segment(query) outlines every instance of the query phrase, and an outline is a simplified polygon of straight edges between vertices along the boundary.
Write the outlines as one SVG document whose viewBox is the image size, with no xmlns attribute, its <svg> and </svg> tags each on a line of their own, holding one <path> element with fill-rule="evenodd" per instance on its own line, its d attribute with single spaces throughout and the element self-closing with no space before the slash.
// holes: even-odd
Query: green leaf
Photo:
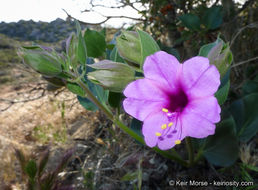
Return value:
<svg viewBox="0 0 258 190">
<path fill-rule="evenodd" d="M 142 68 L 146 57 L 160 50 L 160 49 L 156 41 L 147 33 L 138 29 L 137 32 L 139 36 L 140 40 L 141 48 L 141 70 Z"/>
<path fill-rule="evenodd" d="M 181 21 L 184 26 L 191 30 L 198 31 L 200 31 L 200 18 L 196 15 L 189 13 L 187 14 L 185 14 L 181 16 L 179 16 L 179 20 Z"/>
<path fill-rule="evenodd" d="M 106 47 L 105 37 L 100 33 L 98 31 L 87 29 L 84 35 L 84 38 L 87 49 L 87 56 L 90 57 L 96 58 L 102 56 L 104 54 Z"/>
<path fill-rule="evenodd" d="M 122 177 L 121 180 L 122 181 L 132 181 L 138 178 L 138 171 L 134 172 L 129 172 Z"/>
<path fill-rule="evenodd" d="M 48 161 L 49 155 L 50 153 L 48 148 L 41 156 L 39 160 L 38 169 L 38 176 L 41 177 L 41 175 L 45 168 Z"/>
<path fill-rule="evenodd" d="M 205 28 L 213 30 L 217 28 L 219 28 L 223 21 L 222 7 L 220 6 L 214 6 L 212 7 L 207 9 L 202 18 L 202 23 L 207 27 Z"/>
<path fill-rule="evenodd" d="M 215 97 L 217 98 L 218 102 L 220 105 L 224 104 L 224 103 L 226 100 L 227 99 L 230 86 L 230 80 L 228 80 L 228 82 L 221 88 L 215 93 Z"/>
<path fill-rule="evenodd" d="M 68 89 L 70 91 L 75 94 L 83 97 L 84 95 L 85 97 L 85 92 L 84 91 L 79 85 L 75 83 L 67 82 L 66 86 Z"/>
<path fill-rule="evenodd" d="M 37 165 L 35 161 L 33 160 L 29 160 L 25 167 L 25 171 L 32 181 L 35 177 L 37 172 Z"/>
<path fill-rule="evenodd" d="M 130 128 L 135 132 L 142 137 L 143 137 L 142 132 L 142 127 L 143 123 L 140 121 L 134 118 L 133 118 L 131 122 Z"/>
<path fill-rule="evenodd" d="M 243 85 L 242 90 L 244 95 L 250 94 L 253 93 L 258 93 L 258 81 L 252 80 L 247 80 Z"/>
<path fill-rule="evenodd" d="M 246 142 L 252 138 L 254 136 L 255 136 L 258 130 L 258 102 L 258 93 L 252 93 L 232 103 L 229 109 L 236 123 L 236 128 L 237 134 L 240 140 L 244 142 Z"/>
<path fill-rule="evenodd" d="M 20 49 L 19 53 L 18 53 L 24 60 L 24 62 L 30 66 L 35 70 L 44 75 L 51 76 L 55 76 L 61 73 L 62 71 L 61 63 L 51 54 L 49 52 L 42 50 L 34 50 Z"/>
<path fill-rule="evenodd" d="M 120 103 L 122 99 L 122 93 L 119 93 L 110 91 L 109 93 L 108 102 L 111 107 L 116 108 L 120 107 Z"/>
<path fill-rule="evenodd" d="M 174 48 L 170 47 L 163 47 L 163 50 L 168 53 L 174 56 L 179 60 L 180 60 L 180 56 L 178 51 Z"/>
<path fill-rule="evenodd" d="M 94 84 L 89 81 L 87 81 L 87 84 L 90 90 L 95 96 L 102 104 L 106 104 L 106 103 L 108 99 L 108 91 L 105 90 L 100 86 Z M 86 97 L 77 96 L 77 98 L 80 104 L 87 110 L 93 111 L 97 111 L 98 109 L 98 107 Z"/>
<path fill-rule="evenodd" d="M 87 98 L 79 96 L 77 96 L 77 98 L 79 102 L 86 110 L 93 111 L 97 111 L 98 109 L 98 107 Z"/>
<path fill-rule="evenodd" d="M 125 63 L 123 62 L 125 62 L 124 59 L 120 56 L 116 47 L 114 47 L 110 55 L 110 59 L 115 62 Z"/>
<path fill-rule="evenodd" d="M 231 165 L 235 162 L 238 157 L 238 154 L 239 150 L 237 137 L 235 133 L 234 126 L 234 121 L 232 117 L 222 121 L 217 125 L 215 135 L 207 137 L 203 153 L 206 159 L 211 163 L 215 165 L 220 166 L 226 167 Z"/>
<path fill-rule="evenodd" d="M 80 31 L 78 38 L 78 44 L 77 55 L 79 62 L 83 65 L 87 64 L 86 63 L 87 55 L 87 51 L 85 41 L 84 41 L 81 33 Z"/>
</svg>

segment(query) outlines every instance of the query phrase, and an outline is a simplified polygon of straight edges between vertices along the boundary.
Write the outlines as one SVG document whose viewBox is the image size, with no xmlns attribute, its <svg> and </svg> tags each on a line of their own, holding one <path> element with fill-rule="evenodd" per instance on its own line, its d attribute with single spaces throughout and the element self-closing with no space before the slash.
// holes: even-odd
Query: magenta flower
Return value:
<svg viewBox="0 0 258 190">
<path fill-rule="evenodd" d="M 124 110 L 132 116 L 143 122 L 142 132 L 146 143 L 149 147 L 153 147 L 157 145 L 160 149 L 164 150 L 169 149 L 180 143 L 187 136 L 198 138 L 203 138 L 215 133 L 215 123 L 220 122 L 220 107 L 214 95 L 220 84 L 220 75 L 217 69 L 214 65 L 209 65 L 209 61 L 207 58 L 198 56 L 190 59 L 181 64 L 178 61 L 174 56 L 170 55 L 162 51 L 160 51 L 146 58 L 143 68 L 145 78 L 136 80 L 128 85 L 124 91 L 126 98 L 123 103 Z"/>
</svg>

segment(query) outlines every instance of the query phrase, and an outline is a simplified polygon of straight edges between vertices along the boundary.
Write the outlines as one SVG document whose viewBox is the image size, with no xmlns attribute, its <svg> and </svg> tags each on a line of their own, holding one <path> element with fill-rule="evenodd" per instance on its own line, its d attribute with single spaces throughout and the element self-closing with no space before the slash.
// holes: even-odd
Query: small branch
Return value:
<svg viewBox="0 0 258 190">
<path fill-rule="evenodd" d="M 106 16 L 99 13 L 97 13 L 104 17 L 106 18 L 102 21 L 97 23 L 91 23 L 82 21 L 77 19 L 69 14 L 66 10 L 62 9 L 66 14 L 67 14 L 68 18 L 76 20 L 78 20 L 79 23 L 85 25 L 100 25 L 107 22 L 109 20 L 115 18 L 124 18 L 133 20 L 144 21 L 144 19 L 131 17 L 127 16 Z"/>
<path fill-rule="evenodd" d="M 244 31 L 245 29 L 250 28 L 258 28 L 258 22 L 253 22 L 255 23 L 252 23 L 241 28 L 239 30 L 233 37 L 231 41 L 230 46 L 230 48 L 235 41 L 237 37 L 238 37 L 240 33 Z"/>
<path fill-rule="evenodd" d="M 243 61 L 240 62 L 233 65 L 232 64 L 232 68 L 236 67 L 243 64 L 248 63 L 248 62 L 253 61 L 257 59 L 258 59 L 258 55 L 257 57 L 251 58 L 247 60 Z"/>
</svg>

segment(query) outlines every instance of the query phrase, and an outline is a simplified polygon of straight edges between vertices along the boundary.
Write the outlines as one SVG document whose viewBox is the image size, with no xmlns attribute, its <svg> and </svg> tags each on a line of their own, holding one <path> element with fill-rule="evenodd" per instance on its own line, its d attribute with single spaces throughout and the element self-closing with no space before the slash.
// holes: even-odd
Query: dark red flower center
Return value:
<svg viewBox="0 0 258 190">
<path fill-rule="evenodd" d="M 182 112 L 185 107 L 187 106 L 188 102 L 188 98 L 186 94 L 182 88 L 178 88 L 178 90 L 177 91 L 172 93 L 168 93 L 168 105 L 166 107 L 169 111 L 173 113 L 174 112 Z"/>
</svg>

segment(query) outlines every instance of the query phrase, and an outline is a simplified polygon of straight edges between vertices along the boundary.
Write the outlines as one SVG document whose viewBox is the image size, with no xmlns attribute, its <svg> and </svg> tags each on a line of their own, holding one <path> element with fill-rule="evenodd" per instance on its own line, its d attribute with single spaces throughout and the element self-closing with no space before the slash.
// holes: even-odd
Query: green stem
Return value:
<svg viewBox="0 0 258 190">
<path fill-rule="evenodd" d="M 198 163 L 198 161 L 202 158 L 203 154 L 203 150 L 204 149 L 200 148 L 194 160 L 193 166 L 194 165 L 197 163 Z"/>
<path fill-rule="evenodd" d="M 189 167 L 191 167 L 193 165 L 194 161 L 194 153 L 192 144 L 191 139 L 190 137 L 186 137 L 186 144 L 188 152 L 189 163 Z"/>
<path fill-rule="evenodd" d="M 113 120 L 113 114 L 102 105 L 98 100 L 91 92 L 85 83 L 84 83 L 81 79 L 77 81 L 77 83 L 85 92 L 86 95 L 87 93 L 87 98 L 93 102 L 98 108 L 104 112 L 109 119 Z"/>
<path fill-rule="evenodd" d="M 125 132 L 139 142 L 143 144 L 145 144 L 143 139 L 142 136 L 141 136 L 135 132 L 130 128 L 123 124 L 118 118 L 114 117 L 112 113 L 104 106 L 98 101 L 98 100 L 92 93 L 87 86 L 82 80 L 78 80 L 77 83 L 85 92 L 87 94 L 87 98 L 91 100 L 97 107 L 105 113 L 107 117 L 111 120 Z M 187 166 L 187 162 L 185 161 L 173 150 L 174 152 L 163 151 L 155 147 L 153 150 L 165 157 L 166 157 L 179 163 L 184 166 Z"/>
</svg>

